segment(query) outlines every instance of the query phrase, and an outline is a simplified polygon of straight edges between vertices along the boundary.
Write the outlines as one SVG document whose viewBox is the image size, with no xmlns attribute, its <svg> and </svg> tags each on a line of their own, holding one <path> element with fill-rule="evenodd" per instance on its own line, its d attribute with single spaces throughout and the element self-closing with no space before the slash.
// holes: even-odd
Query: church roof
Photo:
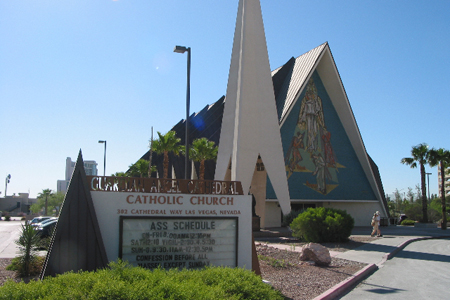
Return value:
<svg viewBox="0 0 450 300">
<path fill-rule="evenodd" d="M 358 127 L 328 43 L 326 42 L 296 58 L 291 58 L 282 66 L 272 71 L 272 78 L 280 126 L 281 127 L 306 86 L 314 71 L 318 72 L 321 78 L 353 147 L 360 163 L 378 199 L 387 207 L 380 176 L 376 165 L 367 153 Z M 189 136 L 190 143 L 196 138 L 205 137 L 218 144 L 219 142 L 225 99 L 223 96 L 211 105 L 207 105 L 203 110 L 190 116 L 191 130 Z M 172 156 L 170 160 L 174 170 L 176 178 L 182 178 L 184 171 L 184 156 Z M 185 122 L 182 120 L 172 128 L 181 140 L 181 144 L 184 144 L 185 132 Z M 214 179 L 215 162 L 208 162 L 206 166 L 205 179 Z M 158 173 L 162 174 L 162 158 L 154 153 L 152 164 L 158 165 Z M 149 152 L 140 158 L 149 159 Z"/>
<path fill-rule="evenodd" d="M 328 47 L 328 42 L 321 45 L 294 59 L 295 58 L 290 59 L 286 64 L 275 70 L 271 73 L 274 79 L 274 87 L 275 85 L 275 77 L 278 84 L 281 82 L 281 86 L 276 88 L 275 94 L 280 121 L 283 120 L 288 113 L 289 109 L 297 98 L 307 83 L 309 78 L 314 70 L 319 59 L 323 53 L 324 49 Z M 276 77 L 282 77 L 283 81 L 281 79 Z"/>
</svg>

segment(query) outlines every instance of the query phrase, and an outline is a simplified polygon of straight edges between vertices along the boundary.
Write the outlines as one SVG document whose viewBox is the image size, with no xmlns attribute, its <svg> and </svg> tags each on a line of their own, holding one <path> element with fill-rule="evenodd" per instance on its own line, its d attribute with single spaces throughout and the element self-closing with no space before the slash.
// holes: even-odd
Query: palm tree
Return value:
<svg viewBox="0 0 450 300">
<path fill-rule="evenodd" d="M 45 189 L 40 193 L 39 193 L 37 198 L 39 199 L 41 198 L 45 198 L 45 208 L 44 215 L 47 216 L 48 210 L 48 197 L 53 195 L 53 193 L 51 189 Z"/>
<path fill-rule="evenodd" d="M 140 159 L 135 163 L 129 166 L 129 170 L 127 172 L 129 176 L 134 177 L 141 177 L 141 178 L 148 174 L 149 166 L 149 161 L 148 161 L 144 159 Z"/>
<path fill-rule="evenodd" d="M 209 140 L 205 138 L 201 138 L 193 141 L 193 142 L 189 150 L 189 157 L 194 161 L 200 162 L 199 179 L 204 181 L 205 165 L 205 160 L 211 160 L 217 158 L 218 148 L 213 141 L 209 141 Z"/>
<path fill-rule="evenodd" d="M 111 175 L 113 177 L 127 177 L 127 176 L 126 172 L 117 172 Z"/>
<path fill-rule="evenodd" d="M 429 160 L 430 166 L 435 166 L 439 164 L 441 172 L 441 185 L 440 187 L 441 191 L 442 217 L 442 222 L 441 229 L 447 229 L 447 218 L 445 192 L 445 179 L 446 181 L 445 175 L 447 168 L 450 167 L 450 151 L 446 150 L 442 148 L 438 149 L 433 149 L 429 151 Z"/>
<path fill-rule="evenodd" d="M 416 168 L 418 162 L 420 166 L 421 181 L 422 199 L 422 222 L 428 223 L 427 208 L 426 188 L 425 179 L 425 164 L 427 164 L 429 159 L 429 155 L 428 144 L 423 143 L 411 148 L 411 157 L 406 157 L 401 160 L 401 163 L 408 165 L 412 168 Z"/>
<path fill-rule="evenodd" d="M 153 153 L 153 125 L 151 128 L 151 133 L 150 146 L 149 162 L 148 177 L 150 178 L 152 173 L 155 172 L 156 172 L 156 166 L 153 166 L 151 165 Z"/>
<path fill-rule="evenodd" d="M 178 156 L 181 151 L 185 148 L 178 143 L 182 140 L 176 137 L 176 131 L 170 131 L 163 135 L 159 132 L 157 132 L 159 139 L 154 141 L 152 145 L 152 150 L 159 154 L 164 154 L 163 163 L 163 167 L 164 171 L 163 174 L 163 178 L 168 178 L 169 160 L 169 153 L 171 152 Z"/>
<path fill-rule="evenodd" d="M 157 172 L 157 167 L 154 165 L 149 165 L 148 177 L 150 178 L 152 173 Z"/>
</svg>

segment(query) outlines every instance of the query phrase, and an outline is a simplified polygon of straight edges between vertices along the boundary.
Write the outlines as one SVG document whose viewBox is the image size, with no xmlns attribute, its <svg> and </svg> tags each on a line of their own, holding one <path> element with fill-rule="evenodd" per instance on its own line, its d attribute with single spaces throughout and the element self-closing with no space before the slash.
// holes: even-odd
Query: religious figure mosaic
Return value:
<svg viewBox="0 0 450 300">
<path fill-rule="evenodd" d="M 322 102 L 313 79 L 311 78 L 308 83 L 305 94 L 302 100 L 296 126 L 285 160 L 287 174 L 288 180 L 294 172 L 307 172 L 311 173 L 310 179 L 307 179 L 304 185 L 322 194 L 326 195 L 338 186 L 338 178 L 339 168 L 346 168 L 338 163 L 331 141 L 331 134 L 327 129 L 324 117 Z"/>
</svg>

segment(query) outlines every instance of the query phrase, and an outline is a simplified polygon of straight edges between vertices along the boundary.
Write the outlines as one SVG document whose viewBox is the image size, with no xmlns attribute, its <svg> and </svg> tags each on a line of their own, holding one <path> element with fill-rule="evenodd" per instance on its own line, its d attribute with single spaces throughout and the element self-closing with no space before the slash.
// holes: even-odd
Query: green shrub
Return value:
<svg viewBox="0 0 450 300">
<path fill-rule="evenodd" d="M 414 226 L 415 222 L 415 221 L 410 219 L 406 219 L 402 221 L 400 225 L 409 226 Z"/>
<path fill-rule="evenodd" d="M 7 215 L 5 216 L 4 217 L 5 222 L 6 221 L 10 221 L 11 220 L 11 216 Z"/>
<path fill-rule="evenodd" d="M 36 256 L 32 261 L 29 266 L 29 275 L 31 276 L 38 275 L 41 271 L 43 265 L 45 261 L 45 256 Z M 9 264 L 6 268 L 6 270 L 13 271 L 17 271 L 19 275 L 24 273 L 21 257 L 16 257 L 12 259 L 11 264 Z"/>
<path fill-rule="evenodd" d="M 286 268 L 290 266 L 292 265 L 290 263 L 285 261 L 284 259 L 280 260 L 270 257 L 262 255 L 258 255 L 258 259 L 261 261 L 265 261 L 273 267 L 278 268 Z"/>
<path fill-rule="evenodd" d="M 294 237 L 300 238 L 308 242 L 314 242 L 318 243 L 323 242 L 343 242 L 348 241 L 348 239 L 354 226 L 354 220 L 346 211 L 330 208 L 319 207 L 317 208 L 309 208 L 301 214 L 291 223 L 291 227 Z"/>
<path fill-rule="evenodd" d="M 112 299 L 235 299 L 284 299 L 280 293 L 261 281 L 261 278 L 250 271 L 238 268 L 208 267 L 202 270 L 180 270 L 174 269 L 167 271 L 162 269 L 148 270 L 138 267 L 131 267 L 128 263 L 120 262 L 110 263 L 109 268 L 93 272 L 68 273 L 54 277 L 48 277 L 40 282 L 31 281 L 27 284 L 10 281 L 6 282 L 4 286 L 0 288 L 0 299 Z"/>
<path fill-rule="evenodd" d="M 282 226 L 285 227 L 290 226 L 294 219 L 298 217 L 298 215 L 302 213 L 305 210 L 291 210 L 289 214 L 283 215 Z"/>
<path fill-rule="evenodd" d="M 21 277 L 30 276 L 32 266 L 36 264 L 37 254 L 38 254 L 37 249 L 41 243 L 41 239 L 39 235 L 37 230 L 33 227 L 31 223 L 27 222 L 21 225 L 21 236 L 15 242 L 19 248 L 20 253 L 19 260 L 19 265 L 18 272 Z"/>
</svg>

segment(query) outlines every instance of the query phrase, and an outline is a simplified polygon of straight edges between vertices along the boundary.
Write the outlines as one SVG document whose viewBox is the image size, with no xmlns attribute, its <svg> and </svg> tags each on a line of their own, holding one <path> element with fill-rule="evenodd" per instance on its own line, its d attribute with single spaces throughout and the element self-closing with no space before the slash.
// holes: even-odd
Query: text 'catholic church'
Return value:
<svg viewBox="0 0 450 300">
<path fill-rule="evenodd" d="M 366 151 L 365 147 L 328 43 L 323 44 L 296 58 L 291 58 L 282 66 L 270 72 L 260 5 L 258 0 L 240 0 L 226 97 L 222 98 L 189 117 L 189 142 L 204 137 L 220 145 L 217 161 L 208 161 L 205 166 L 205 179 L 230 180 L 241 181 L 245 193 L 250 191 L 256 198 L 256 214 L 261 217 L 261 228 L 280 227 L 282 214 L 309 207 L 330 207 L 345 210 L 355 219 L 355 226 L 368 226 L 374 211 L 380 211 L 382 217 L 388 217 L 387 205 L 378 168 Z M 169 177 L 184 178 L 184 157 L 170 155 Z M 181 121 L 172 128 L 181 140 L 181 144 L 185 144 L 185 119 Z M 157 166 L 158 174 L 163 174 L 163 156 L 153 153 L 151 164 Z M 190 173 L 193 179 L 197 178 L 199 165 L 195 162 Z M 142 158 L 148 160 L 151 153 L 147 152 Z"/>
</svg>

